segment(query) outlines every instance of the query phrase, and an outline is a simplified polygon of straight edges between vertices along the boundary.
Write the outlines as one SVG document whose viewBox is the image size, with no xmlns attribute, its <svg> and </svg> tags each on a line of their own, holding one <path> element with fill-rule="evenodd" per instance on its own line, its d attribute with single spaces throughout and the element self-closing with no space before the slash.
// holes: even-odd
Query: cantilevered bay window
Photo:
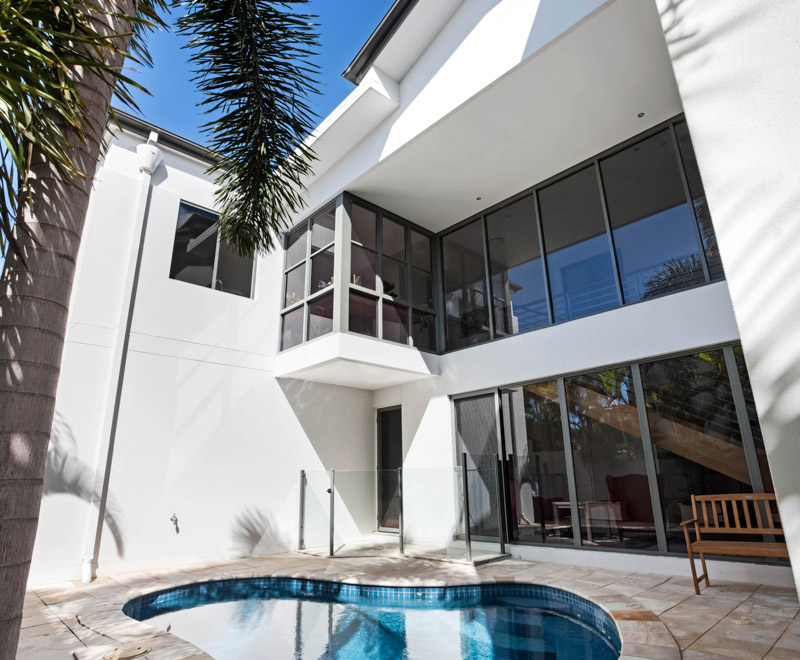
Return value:
<svg viewBox="0 0 800 660">
<path fill-rule="evenodd" d="M 348 331 L 411 346 L 428 351 L 436 351 L 436 320 L 431 236 L 422 230 L 362 200 L 350 199 L 349 210 L 351 229 Z"/>
</svg>

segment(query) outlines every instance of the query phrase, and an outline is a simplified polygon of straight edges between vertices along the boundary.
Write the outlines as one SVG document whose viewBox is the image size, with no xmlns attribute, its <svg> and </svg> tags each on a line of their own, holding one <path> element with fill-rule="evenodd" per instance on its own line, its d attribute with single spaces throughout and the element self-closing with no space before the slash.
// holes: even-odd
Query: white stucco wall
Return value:
<svg viewBox="0 0 800 660">
<path fill-rule="evenodd" d="M 658 0 L 663 26 L 713 219 L 734 307 L 794 571 L 796 585 L 800 588 L 800 315 L 800 286 L 797 278 L 800 249 L 800 202 L 797 171 L 800 167 L 800 114 L 796 111 L 800 89 L 800 49 L 797 36 L 800 29 L 800 5 L 794 2 L 773 2 L 766 0 L 729 0 L 722 4 L 691 0 L 676 2 Z"/>
<path fill-rule="evenodd" d="M 215 558 L 281 551 L 297 547 L 300 469 L 375 468 L 374 416 L 368 391 L 275 378 L 272 369 L 278 341 L 278 315 L 283 255 L 274 253 L 258 260 L 253 300 L 168 279 L 179 201 L 213 208 L 213 186 L 202 164 L 164 148 L 164 162 L 155 173 L 109 485 L 108 505 L 97 573 L 132 570 Z M 81 578 L 80 563 L 87 546 L 89 504 L 98 470 L 106 459 L 99 454 L 115 340 L 139 188 L 134 150 L 140 139 L 124 134 L 115 141 L 97 175 L 74 291 L 43 503 L 30 583 Z M 341 533 L 353 537 L 374 521 L 374 510 L 356 504 L 338 507 Z M 169 520 L 173 513 L 178 517 L 180 534 Z"/>
<path fill-rule="evenodd" d="M 314 210 L 354 184 L 372 192 L 388 182 L 409 197 L 400 178 L 364 178 L 385 162 L 429 164 L 455 134 L 461 140 L 476 115 L 502 133 L 503 120 L 481 110 L 514 99 L 515 84 L 537 98 L 529 134 L 509 129 L 498 144 L 501 151 L 521 138 L 540 148 L 507 155 L 531 163 L 516 182 L 501 181 L 477 206 L 439 218 L 449 225 L 679 113 L 684 103 L 729 280 L 440 356 L 436 361 L 441 375 L 372 392 L 275 377 L 283 255 L 260 258 L 252 301 L 168 279 L 179 202 L 213 208 L 213 186 L 201 163 L 165 149 L 165 160 L 154 176 L 148 226 L 111 474 L 107 522 L 100 554 L 100 573 L 157 567 L 197 560 L 290 549 L 297 543 L 300 469 L 310 470 L 306 533 L 310 546 L 326 540 L 327 468 L 373 469 L 375 465 L 375 409 L 401 404 L 406 485 L 405 526 L 410 541 L 446 543 L 455 523 L 452 396 L 736 341 L 741 334 L 791 547 L 800 553 L 800 492 L 797 488 L 800 358 L 795 339 L 800 315 L 800 289 L 792 285 L 800 236 L 791 174 L 797 169 L 799 127 L 793 103 L 798 56 L 795 39 L 800 13 L 786 2 L 703 3 L 698 0 L 657 0 L 678 83 L 676 88 L 664 43 L 648 38 L 659 17 L 647 0 L 576 1 L 464 0 L 392 88 L 397 94 L 384 121 L 357 139 L 309 185 L 309 207 Z M 140 140 L 123 134 L 113 146 L 98 173 L 74 288 L 45 495 L 30 582 L 79 578 L 94 478 L 105 457 L 98 455 L 139 179 L 134 151 Z M 375 520 L 374 483 L 364 475 L 349 475 L 336 491 L 337 541 L 348 540 L 371 530 Z M 586 36 L 582 48 L 617 58 L 620 69 L 652 74 L 647 87 L 620 76 L 619 89 L 592 80 L 595 63 L 570 46 L 578 35 Z M 526 558 L 595 562 L 618 567 L 625 554 L 516 548 Z M 460 176 L 486 177 L 477 157 L 437 173 L 455 186 Z M 607 29 L 628 12 L 642 21 L 625 26 L 631 39 L 609 47 Z M 782 571 L 738 567 L 719 574 L 763 580 Z M 647 569 L 684 572 L 672 558 L 651 557 Z M 447 120 L 448 128 L 424 142 Z M 175 513 L 180 534 L 168 519 Z"/>
</svg>

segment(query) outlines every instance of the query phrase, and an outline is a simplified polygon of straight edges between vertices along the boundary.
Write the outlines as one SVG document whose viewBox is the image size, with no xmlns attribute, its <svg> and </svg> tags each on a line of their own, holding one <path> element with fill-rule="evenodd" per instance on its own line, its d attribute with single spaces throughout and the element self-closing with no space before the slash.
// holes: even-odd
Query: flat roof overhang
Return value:
<svg viewBox="0 0 800 660">
<path fill-rule="evenodd" d="M 350 333 L 333 333 L 280 353 L 276 358 L 275 375 L 279 378 L 289 378 L 370 390 L 374 390 L 438 376 L 439 372 L 439 357 L 407 346 Z"/>
<path fill-rule="evenodd" d="M 655 3 L 638 0 L 616 0 L 601 7 L 554 40 L 524 58 L 520 64 L 407 143 L 385 156 L 346 187 L 350 192 L 434 231 L 440 231 L 680 113 L 682 107 Z"/>
</svg>

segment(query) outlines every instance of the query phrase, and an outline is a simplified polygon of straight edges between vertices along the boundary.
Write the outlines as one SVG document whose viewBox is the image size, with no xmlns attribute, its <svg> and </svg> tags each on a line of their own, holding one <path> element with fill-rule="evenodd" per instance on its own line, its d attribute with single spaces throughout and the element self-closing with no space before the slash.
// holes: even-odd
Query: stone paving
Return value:
<svg viewBox="0 0 800 660">
<path fill-rule="evenodd" d="M 546 584 L 571 591 L 595 602 L 611 613 L 619 628 L 623 642 L 623 658 L 718 660 L 731 658 L 780 660 L 800 658 L 800 607 L 794 588 L 719 581 L 696 596 L 689 578 L 513 560 L 477 566 L 395 556 L 328 558 L 292 553 L 167 570 L 140 572 L 101 578 L 90 584 L 68 582 L 36 588 L 27 593 L 18 656 L 24 660 L 49 660 L 54 659 L 97 660 L 120 643 L 139 642 L 151 650 L 145 657 L 154 660 L 197 660 L 210 657 L 190 643 L 125 616 L 120 609 L 126 601 L 139 595 L 195 582 L 229 578 L 282 576 L 388 586 L 435 586 L 503 582 Z"/>
</svg>

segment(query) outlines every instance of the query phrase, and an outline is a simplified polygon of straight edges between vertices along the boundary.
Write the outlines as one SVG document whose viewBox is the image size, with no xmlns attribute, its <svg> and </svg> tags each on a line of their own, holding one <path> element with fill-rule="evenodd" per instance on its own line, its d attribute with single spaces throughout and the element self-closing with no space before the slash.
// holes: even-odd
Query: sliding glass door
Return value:
<svg viewBox="0 0 800 660">
<path fill-rule="evenodd" d="M 496 537 L 501 532 L 497 507 L 501 507 L 509 542 L 667 553 L 686 551 L 680 522 L 691 518 L 691 495 L 772 491 L 772 484 L 741 346 L 727 346 L 515 386 L 454 400 L 459 462 L 466 453 L 469 482 L 472 536 Z M 498 497 L 490 486 L 497 469 L 494 458 L 500 447 L 504 489 Z"/>
</svg>

